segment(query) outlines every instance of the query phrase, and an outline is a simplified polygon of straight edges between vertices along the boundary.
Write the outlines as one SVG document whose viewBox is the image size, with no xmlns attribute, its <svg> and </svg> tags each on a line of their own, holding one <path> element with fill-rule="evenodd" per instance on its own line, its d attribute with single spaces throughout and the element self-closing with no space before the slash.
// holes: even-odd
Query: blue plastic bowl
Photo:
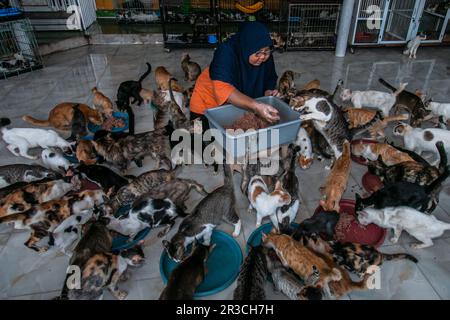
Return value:
<svg viewBox="0 0 450 320">
<path fill-rule="evenodd" d="M 111 132 L 122 132 L 129 129 L 129 123 L 128 114 L 123 112 L 113 112 L 113 117 L 123 119 L 125 123 L 125 126 L 122 128 L 115 128 L 117 127 L 112 128 Z M 101 129 L 101 125 L 97 125 L 90 123 L 88 123 L 88 128 L 90 132 L 94 133 Z M 94 139 L 92 138 L 93 139 L 88 139 L 90 140 Z"/>
<path fill-rule="evenodd" d="M 151 230 L 151 228 L 146 228 L 141 231 L 130 241 L 128 240 L 130 240 L 129 236 L 120 235 L 115 237 L 113 240 L 112 245 L 112 251 L 116 251 L 125 250 L 133 247 L 141 241 L 145 239 L 147 237 Z M 119 208 L 115 214 L 116 217 L 118 217 L 130 210 L 131 206 L 124 206 Z"/>
<path fill-rule="evenodd" d="M 261 245 L 262 241 L 262 233 L 269 234 L 273 227 L 272 223 L 268 223 L 263 225 L 262 225 L 258 228 L 252 232 L 252 233 L 248 239 L 246 247 L 246 253 L 248 254 L 250 247 L 255 247 Z M 298 228 L 299 224 L 294 222 L 290 224 L 292 228 Z"/>
<path fill-rule="evenodd" d="M 198 286 L 194 297 L 202 297 L 218 293 L 222 291 L 232 284 L 239 274 L 241 265 L 243 261 L 242 251 L 239 245 L 233 237 L 222 231 L 214 230 L 211 239 L 211 244 L 216 244 L 207 261 L 208 272 L 203 282 Z M 166 284 L 171 273 L 178 264 L 171 260 L 164 249 L 160 259 L 160 273 L 164 283 Z M 187 248 L 190 250 L 191 246 Z"/>
<path fill-rule="evenodd" d="M 216 35 L 208 35 L 208 43 L 213 44 L 214 44 L 218 42 L 217 37 Z"/>
</svg>

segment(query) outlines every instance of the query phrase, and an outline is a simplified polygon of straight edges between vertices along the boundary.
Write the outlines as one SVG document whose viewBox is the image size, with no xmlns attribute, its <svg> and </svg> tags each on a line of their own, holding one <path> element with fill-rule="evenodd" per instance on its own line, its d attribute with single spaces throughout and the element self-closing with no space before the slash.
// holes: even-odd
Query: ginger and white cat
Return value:
<svg viewBox="0 0 450 320">
<path fill-rule="evenodd" d="M 356 156 L 364 157 L 368 160 L 373 161 L 377 160 L 380 155 L 384 163 L 389 166 L 395 165 L 402 162 L 413 161 L 416 161 L 412 158 L 406 153 L 400 151 L 396 149 L 390 145 L 385 143 L 361 143 L 356 144 L 352 145 L 352 154 Z"/>
</svg>

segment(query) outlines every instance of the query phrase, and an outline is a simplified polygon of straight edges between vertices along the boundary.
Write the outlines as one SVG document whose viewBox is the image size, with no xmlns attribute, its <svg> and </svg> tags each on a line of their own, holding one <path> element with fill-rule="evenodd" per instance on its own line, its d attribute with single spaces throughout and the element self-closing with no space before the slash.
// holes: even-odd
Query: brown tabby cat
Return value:
<svg viewBox="0 0 450 320">
<path fill-rule="evenodd" d="M 185 53 L 182 55 L 182 59 L 181 66 L 183 71 L 185 75 L 185 81 L 196 81 L 201 72 L 201 68 L 198 63 L 191 61 L 189 54 Z"/>
<path fill-rule="evenodd" d="M 263 246 L 274 249 L 284 266 L 289 267 L 297 274 L 304 279 L 307 279 L 311 274 L 311 269 L 316 268 L 319 273 L 319 277 L 315 285 L 318 287 L 326 287 L 330 281 L 339 281 L 342 277 L 341 272 L 336 268 L 330 267 L 327 262 L 317 255 L 312 251 L 299 242 L 296 241 L 291 237 L 285 234 L 279 234 L 272 232 L 267 235 L 263 233 L 262 236 Z"/>
<path fill-rule="evenodd" d="M 113 109 L 113 105 L 112 101 L 97 89 L 97 87 L 92 88 L 93 95 L 94 93 L 93 102 L 94 106 L 98 109 L 101 114 L 108 118 L 112 117 Z"/>
<path fill-rule="evenodd" d="M 407 115 L 403 115 L 384 117 L 380 111 L 376 111 L 367 109 L 350 108 L 346 108 L 342 110 L 344 110 L 346 114 L 350 129 L 357 128 L 367 128 L 370 134 L 372 139 L 376 139 L 379 136 L 383 138 L 385 137 L 384 130 L 389 122 L 406 120 L 410 117 Z"/>
<path fill-rule="evenodd" d="M 410 161 L 414 161 L 414 159 L 406 153 L 400 151 L 388 144 L 384 143 L 361 143 L 356 144 L 352 145 L 352 154 L 359 157 L 361 156 L 369 160 L 373 161 L 377 160 L 380 155 L 383 161 L 386 165 L 391 166 L 403 162 Z"/>
<path fill-rule="evenodd" d="M 278 90 L 280 94 L 284 96 L 288 94 L 288 93 L 291 89 L 295 89 L 294 74 L 294 72 L 290 70 L 286 70 L 282 75 L 279 81 L 279 86 Z"/>
<path fill-rule="evenodd" d="M 345 142 L 342 156 L 336 160 L 327 178 L 325 186 L 323 191 L 323 195 L 324 199 L 320 201 L 320 206 L 327 211 L 335 211 L 339 212 L 340 207 L 339 204 L 341 198 L 347 186 L 349 176 L 351 169 L 351 165 L 350 142 Z"/>
<path fill-rule="evenodd" d="M 96 163 L 97 161 L 95 152 L 91 141 L 87 140 L 80 140 L 77 145 L 76 152 L 76 157 L 79 161 L 84 163 L 87 165 L 92 165 Z"/>
</svg>

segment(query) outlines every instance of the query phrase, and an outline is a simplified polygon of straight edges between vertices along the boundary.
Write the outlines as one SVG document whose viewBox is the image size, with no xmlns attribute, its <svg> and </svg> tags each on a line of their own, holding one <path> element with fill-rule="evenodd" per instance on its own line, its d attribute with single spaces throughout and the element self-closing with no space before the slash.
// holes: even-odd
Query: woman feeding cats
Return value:
<svg viewBox="0 0 450 320">
<path fill-rule="evenodd" d="M 279 91 L 275 90 L 277 80 L 277 76 L 272 55 L 272 41 L 266 27 L 258 22 L 246 22 L 241 25 L 239 32 L 217 48 L 210 66 L 204 70 L 197 80 L 190 103 L 191 119 L 201 118 L 204 130 L 209 128 L 208 122 L 203 114 L 209 109 L 228 103 L 254 112 L 262 118 L 271 123 L 279 120 L 278 110 L 269 105 L 255 101 L 255 98 L 263 96 L 277 96 Z"/>
</svg>

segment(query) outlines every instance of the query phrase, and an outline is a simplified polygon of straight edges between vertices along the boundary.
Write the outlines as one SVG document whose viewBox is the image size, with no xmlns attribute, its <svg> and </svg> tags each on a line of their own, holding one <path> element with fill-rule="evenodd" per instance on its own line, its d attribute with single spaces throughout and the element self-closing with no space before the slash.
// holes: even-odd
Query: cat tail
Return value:
<svg viewBox="0 0 450 320">
<path fill-rule="evenodd" d="M 408 84 L 409 83 L 400 83 L 399 88 L 394 92 L 394 96 L 398 96 L 401 92 L 405 90 L 405 89 Z"/>
<path fill-rule="evenodd" d="M 439 168 L 439 172 L 443 173 L 446 169 L 448 160 L 446 151 L 444 145 L 442 141 L 438 141 L 436 144 L 436 149 L 437 147 L 440 158 Z"/>
<path fill-rule="evenodd" d="M 402 115 L 388 116 L 383 118 L 383 121 L 387 122 L 398 121 L 402 121 L 410 119 L 408 114 L 400 114 Z"/>
<path fill-rule="evenodd" d="M 441 174 L 437 179 L 433 181 L 430 185 L 426 186 L 425 191 L 427 194 L 431 194 L 433 193 L 440 188 L 443 181 L 445 181 L 450 174 L 450 166 L 447 166 L 445 169 L 444 173 Z"/>
<path fill-rule="evenodd" d="M 393 92 L 395 92 L 398 90 L 383 79 L 381 78 L 380 77 L 378 81 L 384 86 L 388 88 Z"/>
<path fill-rule="evenodd" d="M 41 126 L 50 126 L 50 123 L 48 119 L 46 120 L 39 120 L 34 118 L 30 116 L 23 116 L 22 119 L 23 120 L 26 122 L 30 123 L 34 125 Z"/>
<path fill-rule="evenodd" d="M 176 104 L 178 105 L 173 94 L 172 83 L 174 81 L 176 81 L 176 79 L 172 77 L 169 80 L 169 92 L 171 100 L 171 102 Z M 179 106 L 180 108 L 183 106 Z"/>
<path fill-rule="evenodd" d="M 98 92 L 98 88 L 96 87 L 95 86 L 92 90 L 91 89 L 92 93 L 94 93 L 94 94 Z"/>
<path fill-rule="evenodd" d="M 0 128 L 2 127 L 9 126 L 7 125 L 11 124 L 11 120 L 8 118 L 1 118 L 0 121 Z"/>
<path fill-rule="evenodd" d="M 398 254 L 384 254 L 383 252 L 382 256 L 384 261 L 388 261 L 405 259 L 409 260 L 415 263 L 418 263 L 418 259 L 413 256 L 409 254 L 400 253 Z"/>
<path fill-rule="evenodd" d="M 151 65 L 147 62 L 146 64 L 148 68 L 148 69 L 139 79 L 138 81 L 141 85 L 142 83 L 142 81 L 150 74 L 152 69 Z"/>
</svg>

